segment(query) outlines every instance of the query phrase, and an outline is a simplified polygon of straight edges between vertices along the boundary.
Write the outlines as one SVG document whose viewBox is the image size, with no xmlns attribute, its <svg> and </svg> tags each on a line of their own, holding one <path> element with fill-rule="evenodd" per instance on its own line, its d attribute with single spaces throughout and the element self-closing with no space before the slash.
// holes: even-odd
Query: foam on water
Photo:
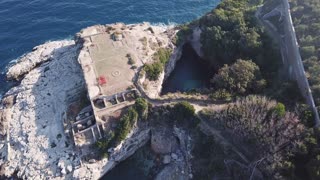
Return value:
<svg viewBox="0 0 320 180">
<path fill-rule="evenodd" d="M 190 21 L 199 17 L 216 6 L 219 0 L 177 0 L 173 1 L 167 0 L 141 0 L 137 1 L 131 0 L 98 0 L 94 1 L 78 0 L 54 0 L 56 1 L 44 0 L 39 1 L 37 0 L 0 0 L 0 72 L 5 71 L 8 64 L 12 64 L 16 63 L 20 56 L 30 51 L 36 46 L 44 43 L 50 40 L 72 39 L 75 33 L 86 27 L 97 24 L 108 24 L 118 22 L 123 22 L 129 24 L 137 23 L 146 21 L 158 25 L 165 27 Z M 0 80 L 0 94 L 8 89 L 3 77 Z"/>
</svg>

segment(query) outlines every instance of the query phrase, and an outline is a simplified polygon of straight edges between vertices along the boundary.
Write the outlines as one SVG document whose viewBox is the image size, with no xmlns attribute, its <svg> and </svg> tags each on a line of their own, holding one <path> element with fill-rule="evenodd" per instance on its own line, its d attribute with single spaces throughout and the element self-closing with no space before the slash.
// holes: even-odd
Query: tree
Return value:
<svg viewBox="0 0 320 180">
<path fill-rule="evenodd" d="M 274 111 L 279 118 L 280 116 L 280 118 L 284 116 L 286 112 L 285 105 L 281 103 L 276 103 L 278 104 L 274 107 Z"/>
<path fill-rule="evenodd" d="M 228 137 L 232 137 L 234 143 L 241 147 L 245 147 L 253 159 L 257 159 L 266 158 L 265 163 L 259 164 L 259 169 L 266 174 L 274 175 L 282 172 L 282 170 L 291 170 L 293 163 L 289 156 L 291 154 L 298 150 L 296 147 L 300 144 L 301 140 L 300 138 L 304 132 L 305 127 L 301 123 L 298 118 L 294 113 L 286 112 L 281 104 L 262 96 L 248 96 L 243 98 L 239 98 L 235 103 L 230 104 L 226 107 L 216 110 L 207 110 L 204 112 L 200 112 L 200 116 L 204 116 L 204 118 L 208 118 L 213 126 L 224 131 Z M 278 116 L 278 112 L 273 109 L 279 109 L 281 117 Z M 314 139 L 310 138 L 309 142 L 314 144 Z M 270 177 L 266 179 L 276 179 Z"/>
<path fill-rule="evenodd" d="M 137 120 L 138 116 L 138 114 L 134 108 L 130 107 L 128 110 L 128 112 L 123 116 L 122 116 L 118 125 L 117 130 L 115 137 L 115 142 L 118 143 L 119 143 L 126 138 L 126 137 L 132 129 Z"/>
<path fill-rule="evenodd" d="M 155 81 L 158 80 L 158 79 L 160 75 L 163 70 L 163 66 L 161 62 L 155 62 L 151 64 L 146 64 L 144 67 L 144 69 L 149 80 Z"/>
<path fill-rule="evenodd" d="M 181 121 L 188 118 L 193 117 L 195 113 L 195 109 L 190 103 L 183 101 L 184 102 L 180 102 L 176 104 L 175 103 L 173 110 L 174 108 L 173 114 L 174 112 L 174 117 L 177 118 L 178 121 Z"/>
<path fill-rule="evenodd" d="M 154 62 L 151 64 L 146 64 L 144 67 L 147 77 L 149 80 L 154 81 L 158 80 L 161 73 L 163 71 L 166 64 L 169 60 L 172 52 L 171 49 L 165 48 L 161 48 L 156 52 L 155 52 L 153 56 Z"/>
<path fill-rule="evenodd" d="M 219 70 L 218 74 L 215 75 L 211 81 L 217 89 L 225 89 L 231 92 L 243 94 L 247 92 L 248 90 L 252 90 L 252 91 L 260 84 L 262 84 L 258 82 L 261 80 L 261 75 L 259 67 L 254 63 L 250 60 L 243 60 L 239 59 L 234 64 L 230 66 L 226 65 Z M 261 89 L 261 87 L 258 88 Z"/>
<path fill-rule="evenodd" d="M 145 99 L 141 98 L 137 98 L 135 104 L 135 108 L 138 113 L 140 117 L 140 118 L 145 119 L 147 118 L 148 108 L 148 103 Z"/>
</svg>

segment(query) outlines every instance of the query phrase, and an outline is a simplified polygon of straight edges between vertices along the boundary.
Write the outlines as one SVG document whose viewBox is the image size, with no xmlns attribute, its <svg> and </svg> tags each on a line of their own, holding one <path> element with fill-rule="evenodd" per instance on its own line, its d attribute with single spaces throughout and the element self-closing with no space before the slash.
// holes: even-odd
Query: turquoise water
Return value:
<svg viewBox="0 0 320 180">
<path fill-rule="evenodd" d="M 214 72 L 208 65 L 204 60 L 197 56 L 197 55 L 190 45 L 186 44 L 183 49 L 183 54 L 181 58 L 177 63 L 175 68 L 163 85 L 162 94 L 165 94 L 169 92 L 185 92 L 193 89 L 209 87 L 210 83 L 210 78 L 212 78 Z"/>
<path fill-rule="evenodd" d="M 4 71 L 9 62 L 30 51 L 35 46 L 51 40 L 58 40 L 72 38 L 74 34 L 84 27 L 97 24 L 104 24 L 118 22 L 133 23 L 145 21 L 153 23 L 182 23 L 190 21 L 200 16 L 209 11 L 217 5 L 218 0 L 91 0 L 32 0 L 0 0 L 0 72 Z M 4 76 L 0 74 L 0 94 L 7 90 L 11 85 L 4 81 Z"/>
</svg>

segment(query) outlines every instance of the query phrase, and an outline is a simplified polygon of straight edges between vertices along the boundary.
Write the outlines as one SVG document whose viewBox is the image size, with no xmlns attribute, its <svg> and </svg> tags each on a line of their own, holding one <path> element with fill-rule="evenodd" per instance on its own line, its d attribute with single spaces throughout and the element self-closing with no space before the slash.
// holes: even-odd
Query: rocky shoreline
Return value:
<svg viewBox="0 0 320 180">
<path fill-rule="evenodd" d="M 68 105 L 80 96 L 81 92 L 85 91 L 83 74 L 77 59 L 81 49 L 81 44 L 72 40 L 54 41 L 35 47 L 32 52 L 25 55 L 14 65 L 8 69 L 7 78 L 11 80 L 21 80 L 20 85 L 12 88 L 5 94 L 0 107 L 0 162 L 1 172 L 0 176 L 5 176 L 9 177 L 15 173 L 20 177 L 24 179 L 70 179 L 68 178 L 81 179 L 86 178 L 93 179 L 97 179 L 116 165 L 115 164 L 133 154 L 135 150 L 142 146 L 150 139 L 150 135 L 149 131 L 140 131 L 121 145 L 118 154 L 113 156 L 113 160 L 109 161 L 105 159 L 91 164 L 82 161 L 80 152 L 75 150 L 70 140 L 65 135 L 62 123 L 64 119 Z M 130 25 L 131 28 L 144 26 L 153 28 L 157 31 L 163 31 L 161 37 L 159 37 L 164 45 L 173 49 L 173 54 L 159 80 L 155 82 L 151 82 L 143 78 L 139 79 L 141 83 L 148 83 L 149 88 L 145 91 L 150 97 L 155 98 L 159 96 L 163 80 L 172 72 L 178 59 L 180 58 L 182 47 L 176 48 L 171 42 L 171 37 L 175 35 L 175 31 L 169 28 L 152 26 L 146 22 L 141 24 Z M 142 58 L 145 63 L 152 60 L 153 50 L 148 46 L 149 53 L 144 53 Z M 127 151 L 125 150 L 128 145 L 132 144 L 136 147 Z M 138 142 L 133 138 L 141 136 L 145 138 L 138 138 Z M 116 26 L 119 24 L 114 24 L 110 26 Z"/>
</svg>

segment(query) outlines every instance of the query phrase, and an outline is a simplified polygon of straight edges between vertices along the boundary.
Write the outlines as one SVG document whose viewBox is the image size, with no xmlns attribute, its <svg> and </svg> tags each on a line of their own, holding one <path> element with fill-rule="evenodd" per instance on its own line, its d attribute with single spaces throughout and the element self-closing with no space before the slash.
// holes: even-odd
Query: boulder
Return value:
<svg viewBox="0 0 320 180">
<path fill-rule="evenodd" d="M 178 144 L 177 140 L 173 134 L 169 132 L 164 129 L 159 129 L 155 130 L 156 129 L 152 130 L 151 141 L 151 147 L 154 152 L 160 154 L 169 154 L 177 149 L 178 145 Z"/>
<path fill-rule="evenodd" d="M 171 161 L 171 156 L 169 155 L 165 155 L 163 158 L 163 164 L 169 164 Z"/>
<path fill-rule="evenodd" d="M 171 157 L 173 160 L 177 160 L 178 158 L 177 154 L 173 153 L 172 152 Z"/>
<path fill-rule="evenodd" d="M 71 165 L 68 165 L 67 168 L 68 173 L 72 172 L 73 169 Z"/>
</svg>

